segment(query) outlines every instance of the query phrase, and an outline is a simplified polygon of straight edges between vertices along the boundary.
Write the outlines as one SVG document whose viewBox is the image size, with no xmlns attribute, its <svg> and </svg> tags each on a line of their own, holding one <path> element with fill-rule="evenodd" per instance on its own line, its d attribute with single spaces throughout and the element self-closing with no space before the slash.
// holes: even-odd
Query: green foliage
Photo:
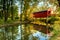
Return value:
<svg viewBox="0 0 60 40">
<path fill-rule="evenodd" d="M 48 22 L 50 24 L 54 24 L 54 22 L 60 20 L 56 18 L 57 17 L 52 16 L 46 19 L 41 18 L 40 21 L 43 22 L 47 23 Z M 47 21 L 47 19 L 48 19 L 48 20 Z"/>
<path fill-rule="evenodd" d="M 52 16 L 49 20 L 54 21 L 56 20 L 56 18 Z"/>
<path fill-rule="evenodd" d="M 14 22 L 10 19 L 5 22 L 7 23 L 12 23 Z"/>
<path fill-rule="evenodd" d="M 15 17 L 15 19 L 19 19 L 19 17 Z"/>
<path fill-rule="evenodd" d="M 2 19 L 0 19 L 0 24 L 4 24 L 4 20 Z"/>
<path fill-rule="evenodd" d="M 18 6 L 16 5 L 16 1 L 18 0 L 6 0 L 8 1 L 4 0 L 0 0 L 0 18 L 3 19 L 4 18 L 5 23 L 11 15 L 11 19 L 14 19 L 15 16 L 19 16 L 17 15 L 18 13 Z M 3 9 L 3 10 L 2 11 L 2 9 Z"/>
<path fill-rule="evenodd" d="M 52 24 L 59 19 L 57 19 L 57 18 L 52 16 L 51 18 L 50 16 L 50 20 L 49 18 L 48 23 Z"/>
</svg>

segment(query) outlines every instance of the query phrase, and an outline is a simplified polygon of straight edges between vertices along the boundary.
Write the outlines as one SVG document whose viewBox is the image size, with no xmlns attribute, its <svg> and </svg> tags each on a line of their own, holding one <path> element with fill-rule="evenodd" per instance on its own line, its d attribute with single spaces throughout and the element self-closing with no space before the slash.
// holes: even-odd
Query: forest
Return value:
<svg viewBox="0 0 60 40">
<path fill-rule="evenodd" d="M 60 0 L 0 0 L 0 32 L 1 38 L 0 36 L 1 40 L 5 40 L 3 39 L 8 40 L 45 40 L 44 38 L 44 36 L 49 36 L 49 38 L 45 39 L 48 40 L 60 40 Z M 35 16 L 38 15 L 39 11 L 42 15 L 42 13 L 45 14 L 42 12 L 46 12 L 46 14 L 49 13 L 45 11 L 47 10 L 48 12 L 49 10 L 51 15 L 50 16 L 46 15 L 46 17 L 41 16 L 43 17 L 34 17 L 34 12 L 35 13 L 37 13 Z M 37 34 L 35 35 L 33 34 L 37 32 L 41 33 L 39 32 L 41 32 L 43 36 L 42 39 L 39 35 L 39 37 L 35 36 L 39 34 Z M 11 32 L 11 35 L 8 34 Z M 51 35 L 48 35 L 49 34 Z"/>
</svg>

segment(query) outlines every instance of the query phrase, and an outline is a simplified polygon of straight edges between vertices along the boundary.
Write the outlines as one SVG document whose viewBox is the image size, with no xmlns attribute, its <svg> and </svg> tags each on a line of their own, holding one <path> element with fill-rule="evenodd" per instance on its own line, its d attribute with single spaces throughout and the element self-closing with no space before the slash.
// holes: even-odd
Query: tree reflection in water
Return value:
<svg viewBox="0 0 60 40">
<path fill-rule="evenodd" d="M 29 24 L 26 25 L 24 24 L 20 25 L 10 26 L 4 27 L 0 27 L 0 40 L 21 40 L 22 37 L 22 40 L 44 40 L 48 39 L 47 35 L 38 31 L 34 30 L 33 25 Z M 32 31 L 33 30 L 35 31 Z M 21 32 L 22 32 L 22 33 L 21 34 Z"/>
</svg>

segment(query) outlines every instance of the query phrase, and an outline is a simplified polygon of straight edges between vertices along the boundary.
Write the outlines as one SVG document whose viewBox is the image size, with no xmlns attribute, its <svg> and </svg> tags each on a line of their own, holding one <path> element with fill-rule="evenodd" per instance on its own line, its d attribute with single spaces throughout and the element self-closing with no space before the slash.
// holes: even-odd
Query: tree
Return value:
<svg viewBox="0 0 60 40">
<path fill-rule="evenodd" d="M 15 4 L 17 0 L 0 0 L 0 17 L 1 19 L 4 18 L 5 23 L 11 15 L 11 19 L 13 20 L 14 16 L 18 16 L 17 13 L 18 15 L 18 10 L 17 12 L 18 8 Z"/>
<path fill-rule="evenodd" d="M 57 0 L 59 5 L 60 8 L 60 0 Z"/>
<path fill-rule="evenodd" d="M 6 3 L 8 2 L 5 0 L 3 0 L 3 10 L 4 18 L 5 20 L 3 21 L 7 21 L 8 17 L 7 19 L 7 9 L 6 11 L 7 7 L 6 9 L 7 5 Z"/>
<path fill-rule="evenodd" d="M 35 5 L 36 6 L 35 4 L 38 4 L 38 0 L 23 0 L 23 4 L 24 8 L 23 6 L 22 9 L 23 13 L 22 13 L 24 17 L 25 18 L 23 18 L 26 23 L 28 20 L 28 16 L 27 15 L 29 14 L 28 10 L 31 6 Z M 27 24 L 25 24 L 24 29 L 24 33 L 25 37 L 24 35 L 24 40 L 29 40 L 27 39 L 29 35 L 26 34 L 28 34 L 26 30 L 27 30 L 27 26 L 26 28 Z M 33 3 L 32 4 L 32 5 L 29 4 Z M 31 12 L 31 11 L 30 10 L 30 12 Z M 27 36 L 27 37 L 26 38 L 26 36 Z"/>
<path fill-rule="evenodd" d="M 3 19 L 3 12 L 2 8 L 3 4 L 2 6 L 2 0 L 0 0 L 0 19 Z"/>
</svg>

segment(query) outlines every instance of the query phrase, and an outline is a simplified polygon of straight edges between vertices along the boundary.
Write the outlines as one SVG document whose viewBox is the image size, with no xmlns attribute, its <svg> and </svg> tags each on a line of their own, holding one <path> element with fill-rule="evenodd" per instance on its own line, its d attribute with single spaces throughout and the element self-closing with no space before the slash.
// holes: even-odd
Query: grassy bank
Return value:
<svg viewBox="0 0 60 40">
<path fill-rule="evenodd" d="M 19 19 L 15 20 L 10 20 L 10 19 L 5 22 L 4 21 L 3 19 L 0 19 L 0 27 L 10 26 L 11 25 L 15 25 L 20 23 L 20 20 Z"/>
</svg>

